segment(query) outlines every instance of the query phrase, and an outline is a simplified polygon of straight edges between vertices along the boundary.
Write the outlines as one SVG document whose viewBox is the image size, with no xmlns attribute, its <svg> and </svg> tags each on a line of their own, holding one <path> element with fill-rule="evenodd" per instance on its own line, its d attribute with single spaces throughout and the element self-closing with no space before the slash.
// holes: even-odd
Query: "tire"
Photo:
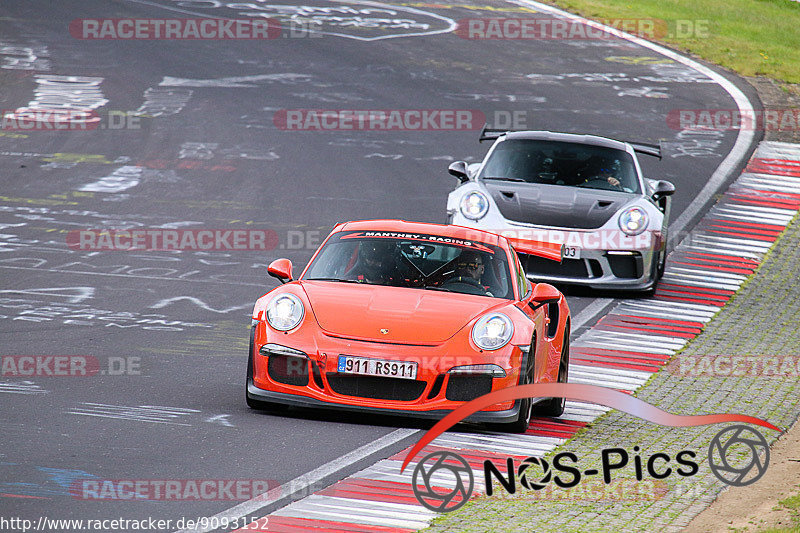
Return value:
<svg viewBox="0 0 800 533">
<path fill-rule="evenodd" d="M 522 399 L 519 413 L 516 419 L 512 422 L 503 424 L 501 428 L 504 431 L 511 433 L 523 433 L 529 428 L 531 413 L 531 399 L 529 398 Z"/>
<path fill-rule="evenodd" d="M 530 398 L 524 398 L 520 400 L 520 409 L 516 419 L 509 423 L 501 424 L 498 428 L 502 431 L 513 433 L 523 433 L 528 429 L 532 412 L 532 402 Z M 534 356 L 528 358 L 525 373 L 520 376 L 520 385 L 528 384 L 532 382 L 531 378 L 532 371 L 534 367 Z M 531 345 L 531 350 L 535 350 L 536 338 L 535 335 Z"/>
<path fill-rule="evenodd" d="M 641 292 L 646 297 L 652 297 L 655 293 L 657 288 L 658 282 L 664 274 L 666 262 L 666 257 L 667 255 L 666 250 L 663 250 L 654 269 L 652 285 L 648 288 Z"/>
<path fill-rule="evenodd" d="M 251 398 L 247 390 L 248 385 L 253 382 L 253 359 L 254 345 L 255 327 L 251 328 L 247 369 L 245 389 L 245 397 L 247 406 L 252 409 L 259 410 L 274 410 L 276 406 L 274 404 Z"/>
<path fill-rule="evenodd" d="M 666 261 L 667 256 L 666 247 L 665 247 L 659 261 L 656 274 L 656 281 L 660 280 L 663 276 L 665 271 Z"/>
<path fill-rule="evenodd" d="M 564 412 L 566 400 L 565 398 L 552 398 L 534 406 L 533 410 L 536 415 L 556 418 L 561 416 Z M 565 331 L 565 338 L 562 350 L 557 381 L 559 383 L 567 383 L 568 378 L 569 356 L 569 338 L 570 328 L 568 322 Z"/>
</svg>

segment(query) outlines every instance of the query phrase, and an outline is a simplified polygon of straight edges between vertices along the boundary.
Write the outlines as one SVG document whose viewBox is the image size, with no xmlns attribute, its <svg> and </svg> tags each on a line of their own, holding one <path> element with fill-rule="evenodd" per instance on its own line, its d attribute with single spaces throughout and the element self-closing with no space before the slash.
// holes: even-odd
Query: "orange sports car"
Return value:
<svg viewBox="0 0 800 533">
<path fill-rule="evenodd" d="M 298 279 L 293 281 L 291 261 L 280 258 L 269 265 L 268 273 L 283 283 L 257 300 L 253 310 L 246 387 L 246 401 L 252 408 L 275 408 L 277 404 L 435 418 L 443 417 L 458 406 L 491 391 L 520 384 L 566 382 L 568 373 L 570 313 L 564 297 L 553 285 L 528 282 L 515 250 L 504 237 L 471 228 L 390 220 L 339 223 L 327 237 Z M 564 408 L 563 398 L 533 398 L 493 405 L 466 420 L 491 423 L 510 431 L 525 431 L 532 413 L 560 417 Z M 560 246 L 544 244 L 524 251 L 559 262 Z"/>
</svg>

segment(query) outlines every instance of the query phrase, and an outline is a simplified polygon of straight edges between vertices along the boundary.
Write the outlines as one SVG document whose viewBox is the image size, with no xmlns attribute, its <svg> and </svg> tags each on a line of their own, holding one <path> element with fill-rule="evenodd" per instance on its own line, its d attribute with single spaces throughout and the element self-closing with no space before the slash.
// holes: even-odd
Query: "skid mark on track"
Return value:
<svg viewBox="0 0 800 533">
<path fill-rule="evenodd" d="M 280 4 L 264 4 L 218 1 L 211 5 L 205 4 L 196 7 L 205 8 L 204 12 L 181 9 L 185 7 L 194 7 L 188 0 L 173 0 L 173 6 L 142 0 L 126 0 L 131 2 L 149 5 L 172 11 L 198 16 L 220 18 L 220 12 L 211 10 L 230 9 L 238 17 L 265 17 L 279 20 L 282 26 L 302 28 L 306 33 L 341 37 L 366 42 L 395 38 L 436 35 L 454 31 L 458 25 L 455 20 L 436 13 L 411 7 L 364 0 L 326 2 L 324 6 Z M 349 30 L 353 33 L 343 33 Z"/>
<path fill-rule="evenodd" d="M 251 304 L 245 304 L 222 309 L 216 309 L 211 307 L 201 300 L 201 299 L 189 296 L 180 296 L 161 300 L 149 308 L 154 309 L 160 309 L 181 301 L 187 301 L 203 309 L 216 313 L 228 313 L 232 311 L 243 309 L 251 307 Z"/>
<path fill-rule="evenodd" d="M 0 294 L 19 294 L 46 297 L 61 297 L 66 298 L 67 303 L 75 304 L 83 302 L 84 300 L 94 298 L 95 288 L 90 286 L 81 286 L 79 287 L 59 287 L 28 289 L 12 289 L 0 290 Z"/>
<path fill-rule="evenodd" d="M 48 394 L 49 391 L 42 389 L 41 386 L 31 381 L 10 382 L 4 381 L 6 382 L 0 382 L 0 393 L 6 393 L 28 395 Z"/>
</svg>

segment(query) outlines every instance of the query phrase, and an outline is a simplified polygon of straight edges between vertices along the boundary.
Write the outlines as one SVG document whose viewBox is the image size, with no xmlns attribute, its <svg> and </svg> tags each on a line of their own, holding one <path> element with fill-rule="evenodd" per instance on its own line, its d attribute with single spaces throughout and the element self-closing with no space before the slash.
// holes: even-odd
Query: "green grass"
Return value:
<svg viewBox="0 0 800 533">
<path fill-rule="evenodd" d="M 778 505 L 789 510 L 794 524 L 786 528 L 771 528 L 759 530 L 759 533 L 800 533 L 800 492 L 780 501 L 779 500 Z"/>
<path fill-rule="evenodd" d="M 689 36 L 665 35 L 654 38 L 673 48 L 693 53 L 704 59 L 747 76 L 764 76 L 786 83 L 800 83 L 800 2 L 788 0 L 639 0 L 635 2 L 631 0 L 547 0 L 558 6 L 592 19 L 653 19 L 666 21 L 671 34 L 679 21 L 691 21 L 694 26 L 698 22 L 708 30 Z"/>
</svg>

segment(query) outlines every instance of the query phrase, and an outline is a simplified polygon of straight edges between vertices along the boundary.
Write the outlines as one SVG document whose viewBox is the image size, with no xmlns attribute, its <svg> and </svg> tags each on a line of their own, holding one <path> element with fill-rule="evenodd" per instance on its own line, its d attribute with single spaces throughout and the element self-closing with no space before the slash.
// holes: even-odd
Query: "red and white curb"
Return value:
<svg viewBox="0 0 800 533">
<path fill-rule="evenodd" d="M 570 382 L 605 386 L 628 392 L 636 391 L 679 350 L 695 337 L 759 265 L 762 257 L 800 208 L 800 145 L 774 142 L 762 142 L 743 173 L 684 241 L 670 254 L 665 274 L 653 298 L 623 302 L 571 344 Z M 424 528 L 436 514 L 418 504 L 412 490 L 411 477 L 416 461 L 401 475 L 400 468 L 407 449 L 275 512 L 241 532 L 409 532 Z M 533 419 L 527 433 L 518 435 L 495 433 L 447 433 L 434 440 L 417 457 L 442 449 L 458 453 L 474 468 L 475 494 L 484 492 L 482 462 L 488 458 L 504 460 L 508 457 L 544 456 L 573 436 L 577 431 L 608 410 L 603 407 L 569 401 L 564 415 L 557 419 Z M 447 478 L 433 474 L 433 485 L 447 487 L 452 483 Z"/>
</svg>

